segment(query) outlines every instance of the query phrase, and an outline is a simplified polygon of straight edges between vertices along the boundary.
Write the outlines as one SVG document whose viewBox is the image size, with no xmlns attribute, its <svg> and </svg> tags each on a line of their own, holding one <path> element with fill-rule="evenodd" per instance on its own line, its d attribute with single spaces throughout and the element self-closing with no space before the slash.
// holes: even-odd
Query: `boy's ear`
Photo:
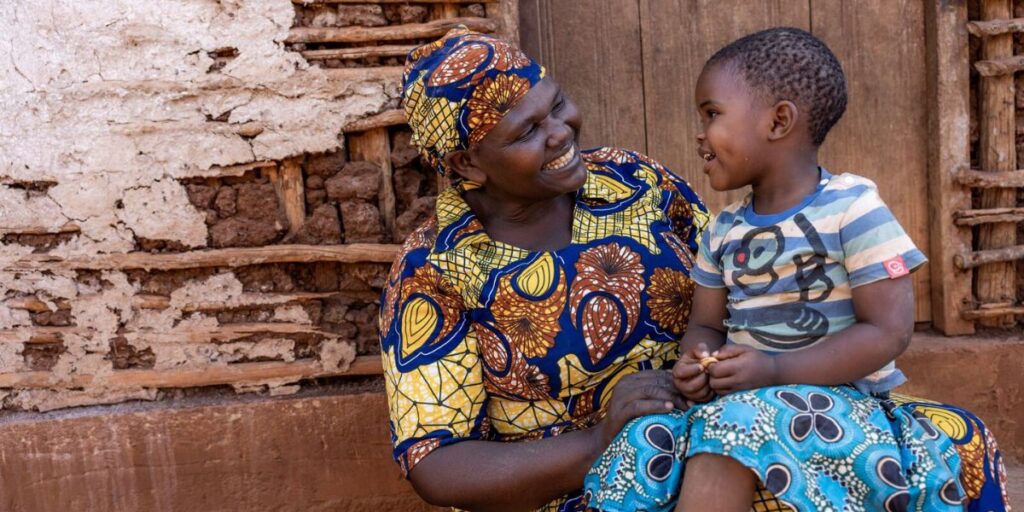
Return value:
<svg viewBox="0 0 1024 512">
<path fill-rule="evenodd" d="M 778 102 L 773 106 L 772 115 L 772 124 L 769 133 L 769 140 L 773 141 L 783 139 L 791 133 L 799 120 L 800 113 L 795 103 L 788 100 L 783 100 Z"/>
<path fill-rule="evenodd" d="M 465 179 L 483 185 L 486 181 L 486 174 L 476 166 L 473 158 L 469 150 L 453 150 L 446 154 L 444 158 L 446 166 L 449 170 L 456 173 Z"/>
</svg>

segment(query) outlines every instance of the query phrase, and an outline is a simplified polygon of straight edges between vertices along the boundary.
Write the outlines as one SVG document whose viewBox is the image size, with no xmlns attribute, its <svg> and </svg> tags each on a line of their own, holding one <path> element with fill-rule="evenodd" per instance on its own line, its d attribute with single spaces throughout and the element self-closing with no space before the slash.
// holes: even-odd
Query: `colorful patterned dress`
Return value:
<svg viewBox="0 0 1024 512">
<path fill-rule="evenodd" d="M 663 368 L 677 357 L 677 341 L 685 330 L 693 287 L 690 275 L 699 234 L 709 218 L 704 206 L 688 185 L 642 155 L 611 148 L 603 148 L 582 153 L 589 172 L 584 186 L 577 192 L 570 245 L 556 251 L 528 251 L 491 239 L 456 188 L 449 188 L 437 198 L 437 216 L 408 238 L 402 255 L 393 267 L 382 301 L 380 328 L 395 457 L 406 473 L 435 448 L 470 439 L 509 441 L 540 438 L 595 425 L 614 385 L 625 376 L 645 369 Z M 582 507 L 579 491 L 548 504 L 543 510 L 574 510 Z"/>
</svg>

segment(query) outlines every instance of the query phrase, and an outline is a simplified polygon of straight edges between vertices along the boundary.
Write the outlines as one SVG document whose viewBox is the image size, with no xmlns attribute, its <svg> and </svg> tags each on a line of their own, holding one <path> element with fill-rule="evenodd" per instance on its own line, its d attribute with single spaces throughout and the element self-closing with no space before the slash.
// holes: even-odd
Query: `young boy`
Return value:
<svg viewBox="0 0 1024 512">
<path fill-rule="evenodd" d="M 907 347 L 913 330 L 914 300 L 910 274 L 926 261 L 888 209 L 870 180 L 851 174 L 833 175 L 818 165 L 818 149 L 847 106 L 846 83 L 840 64 L 823 43 L 800 29 L 778 28 L 752 34 L 725 47 L 707 61 L 697 83 L 695 98 L 703 126 L 696 142 L 713 189 L 730 190 L 751 186 L 750 195 L 720 212 L 705 234 L 693 276 L 698 285 L 680 359 L 673 371 L 679 391 L 698 406 L 676 414 L 641 418 L 614 442 L 586 479 L 592 506 L 606 510 L 664 510 L 678 497 L 678 510 L 749 510 L 758 483 L 793 510 L 961 510 L 964 493 L 958 479 L 959 458 L 950 440 L 926 419 L 887 400 L 887 391 L 906 380 L 892 362 Z"/>
</svg>

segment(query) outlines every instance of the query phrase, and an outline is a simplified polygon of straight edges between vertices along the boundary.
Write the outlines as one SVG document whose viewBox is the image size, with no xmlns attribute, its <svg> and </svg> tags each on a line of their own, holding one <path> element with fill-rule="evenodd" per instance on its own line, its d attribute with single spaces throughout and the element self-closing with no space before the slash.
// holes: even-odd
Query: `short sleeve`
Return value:
<svg viewBox="0 0 1024 512">
<path fill-rule="evenodd" d="M 851 289 L 884 279 L 901 277 L 909 274 L 927 261 L 925 255 L 919 250 L 879 195 L 877 189 L 872 182 L 862 179 L 863 184 L 858 184 L 863 190 L 846 210 L 840 229 L 840 238 L 843 250 L 844 265 L 847 271 Z"/>
<path fill-rule="evenodd" d="M 716 257 L 712 248 L 713 229 L 709 229 L 704 232 L 701 240 L 696 264 L 691 274 L 691 276 L 696 283 L 707 288 L 726 288 L 723 276 L 723 269 L 721 264 L 720 257 Z"/>
<path fill-rule="evenodd" d="M 486 395 L 476 337 L 459 293 L 432 263 L 426 260 L 427 249 L 421 249 L 407 254 L 395 264 L 383 295 L 380 322 L 382 355 L 393 445 L 393 455 L 406 476 L 416 464 L 435 449 L 464 440 L 481 439 L 486 435 Z"/>
</svg>

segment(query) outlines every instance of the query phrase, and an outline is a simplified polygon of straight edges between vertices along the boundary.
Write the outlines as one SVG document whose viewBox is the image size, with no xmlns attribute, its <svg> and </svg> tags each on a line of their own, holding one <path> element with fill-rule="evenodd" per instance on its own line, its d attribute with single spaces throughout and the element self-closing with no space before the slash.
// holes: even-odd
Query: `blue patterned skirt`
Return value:
<svg viewBox="0 0 1024 512">
<path fill-rule="evenodd" d="M 592 468 L 584 483 L 589 506 L 604 511 L 671 510 L 677 500 L 687 458 L 703 452 L 731 457 L 752 470 L 760 480 L 757 493 L 752 499 L 756 510 L 818 511 L 822 510 L 963 511 L 965 502 L 982 498 L 980 489 L 966 489 L 961 482 L 961 447 L 930 419 L 929 407 L 944 421 L 961 417 L 938 404 L 883 400 L 864 394 L 849 386 L 827 387 L 799 385 L 765 388 L 727 395 L 685 411 L 641 417 L 628 424 Z M 990 450 L 981 449 L 982 465 L 993 478 L 982 478 L 981 487 L 995 480 L 995 495 L 989 487 L 985 510 L 1001 510 L 1004 501 L 995 469 L 1001 462 L 993 444 Z M 972 439 L 987 439 L 978 432 L 970 432 Z"/>
</svg>

